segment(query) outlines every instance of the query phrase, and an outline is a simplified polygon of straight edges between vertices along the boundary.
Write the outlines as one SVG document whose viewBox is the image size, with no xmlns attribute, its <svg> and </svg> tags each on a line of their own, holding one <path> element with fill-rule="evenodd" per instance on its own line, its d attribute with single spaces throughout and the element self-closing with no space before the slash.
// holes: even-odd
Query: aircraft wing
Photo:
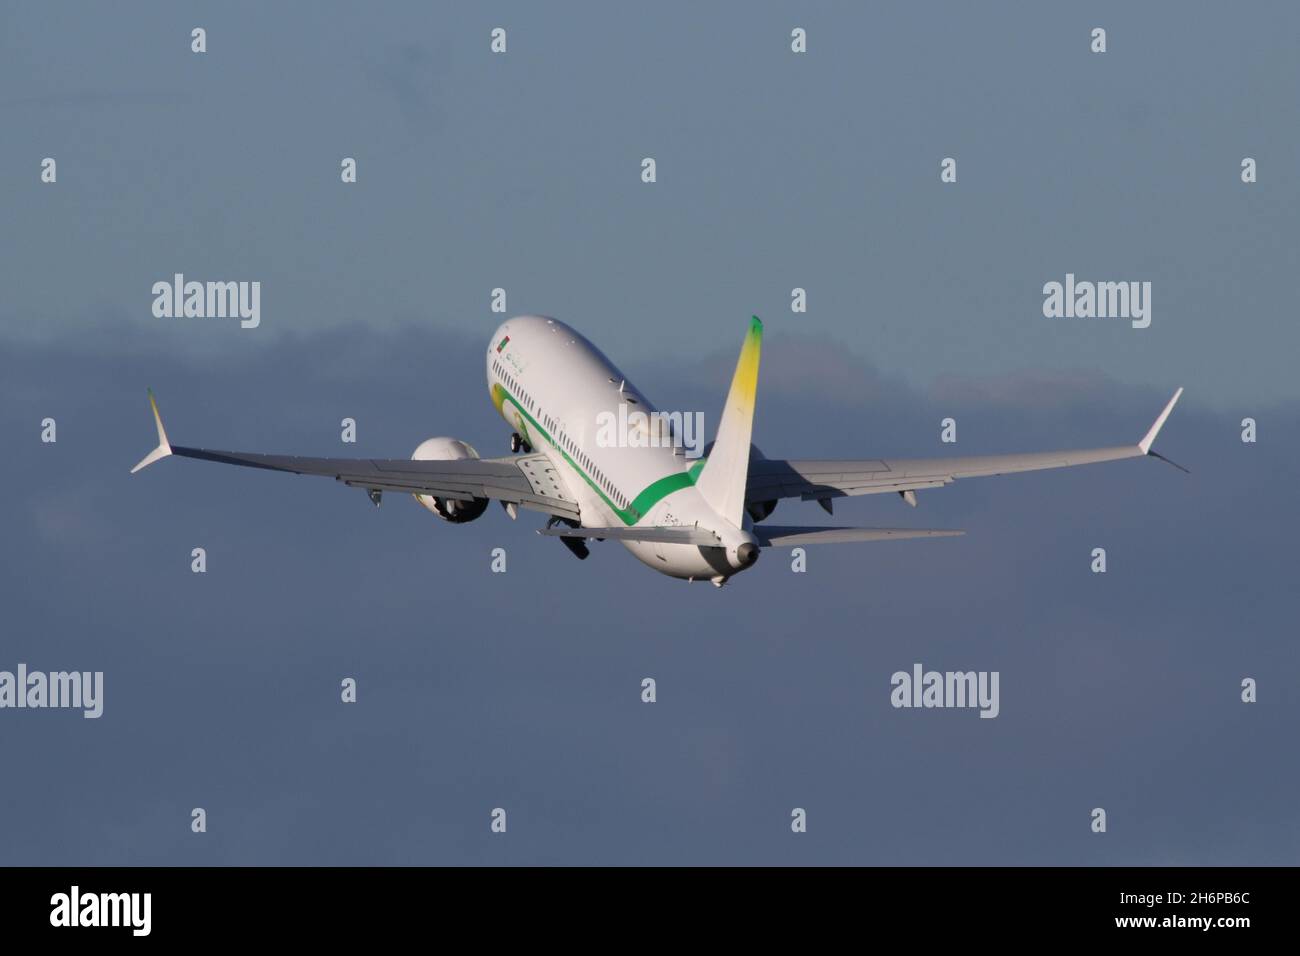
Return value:
<svg viewBox="0 0 1300 956">
<path fill-rule="evenodd" d="M 541 453 L 496 459 L 413 460 L 409 459 L 343 458 L 302 457 L 204 449 L 169 444 L 153 395 L 149 395 L 160 442 L 157 448 L 132 469 L 132 474 L 164 457 L 177 456 L 295 474 L 331 477 L 347 485 L 373 492 L 389 491 L 434 496 L 446 500 L 469 501 L 475 498 L 489 498 L 573 520 L 580 519 L 578 504 L 567 493 L 549 461 Z"/>
<path fill-rule="evenodd" d="M 941 487 L 959 479 L 1074 466 L 1150 455 L 1169 461 L 1151 450 L 1151 445 L 1184 390 L 1179 388 L 1141 441 L 1135 444 L 1093 449 L 966 457 L 918 459 L 818 460 L 784 460 L 758 459 L 751 461 L 746 488 L 746 503 L 755 503 L 793 497 L 826 502 L 835 497 L 894 492 L 907 496 L 910 504 L 916 499 L 908 494 L 917 490 Z"/>
</svg>

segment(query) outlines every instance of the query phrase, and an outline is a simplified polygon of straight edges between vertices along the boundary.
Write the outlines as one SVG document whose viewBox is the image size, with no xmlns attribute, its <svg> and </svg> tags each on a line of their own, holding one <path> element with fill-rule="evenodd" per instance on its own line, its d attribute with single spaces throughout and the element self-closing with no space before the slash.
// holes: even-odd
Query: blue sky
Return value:
<svg viewBox="0 0 1300 956">
<path fill-rule="evenodd" d="M 489 290 L 506 287 L 511 311 L 561 314 L 618 355 L 636 349 L 667 358 L 695 345 L 704 326 L 722 335 L 754 313 L 839 340 L 917 385 L 947 374 L 1101 369 L 1130 384 L 1196 373 L 1190 400 L 1245 403 L 1293 398 L 1296 177 L 1287 174 L 1300 141 L 1292 38 L 1300 16 L 1292 5 L 1095 4 L 1077 11 L 1032 4 L 817 5 L 664 5 L 633 11 L 592 4 L 385 4 L 381 6 L 227 4 L 196 8 L 140 4 L 127 16 L 92 5 L 8 5 L 0 42 L 0 105 L 7 124 L 0 173 L 6 212 L 3 259 L 15 276 L 0 321 L 9 335 L 71 335 L 93 323 L 164 335 L 147 308 L 150 284 L 175 272 L 262 280 L 268 327 L 250 343 L 224 333 L 204 346 L 255 350 L 277 336 L 356 324 L 490 331 Z M 1041 287 L 1071 271 L 1082 278 L 1153 282 L 1152 328 L 1044 319 Z M 487 33 L 497 24 L 508 28 L 509 53 L 491 56 Z M 359 160 L 359 182 L 347 189 L 338 180 L 342 156 Z M 191 54 L 188 33 L 200 20 L 209 33 L 208 53 Z M 59 161 L 56 190 L 37 180 L 42 157 Z M 1108 26 L 1108 53 L 1089 53 L 1088 31 Z M 959 182 L 941 189 L 939 161 L 957 158 Z M 809 53 L 789 52 L 793 24 L 809 30 Z M 790 289 L 808 289 L 809 313 L 789 313 Z M 659 182 L 638 180 L 642 157 L 657 158 Z M 1258 160 L 1259 182 L 1240 183 L 1242 157 Z"/>
<path fill-rule="evenodd" d="M 0 794 L 0 863 L 1293 863 L 1298 859 L 1293 549 L 1300 407 L 1294 364 L 1296 84 L 1294 6 L 1091 5 L 1086 13 L 1028 5 L 720 5 L 611 11 L 603 5 L 308 5 L 134 6 L 129 13 L 77 4 L 0 11 L 0 270 L 0 424 L 11 452 L 0 461 L 1 668 L 104 670 L 105 716 L 0 710 L 0 759 L 15 782 Z M 654 576 L 609 542 L 584 564 L 494 507 L 478 522 L 453 528 L 394 495 L 379 509 L 336 483 L 173 460 L 128 477 L 153 440 L 143 389 L 154 387 L 174 442 L 275 452 L 396 456 L 444 433 L 504 455 L 508 432 L 488 404 L 481 365 L 493 287 L 506 287 L 510 312 L 554 313 L 591 336 L 659 406 L 717 412 L 749 314 L 768 325 L 755 440 L 770 457 L 939 456 L 1136 441 L 1176 385 L 1188 390 L 1157 446 L 1193 475 L 1148 460 L 962 484 L 922 496 L 916 513 L 884 495 L 840 504 L 844 523 L 966 528 L 966 538 L 814 550 L 802 576 L 774 551 L 721 592 Z M 892 710 L 888 676 L 914 664 L 1001 671 L 1001 716 Z M 262 326 L 153 318 L 151 285 L 174 274 L 262 282 Z M 1044 319 L 1041 285 L 1065 277 L 1153 282 L 1153 326 Z M 816 506 L 784 502 L 774 520 L 818 522 Z M 937 442 L 944 416 L 959 420 L 957 448 Z M 491 27 L 508 28 L 508 54 L 487 52 Z M 1107 27 L 1109 52 L 1089 54 L 1088 30 Z M 338 444 L 342 417 L 358 419 L 358 445 Z M 791 27 L 809 29 L 809 53 L 789 53 Z M 1108 808 L 1109 833 L 1088 832 L 1092 807 Z M 359 182 L 339 183 L 341 157 L 358 158 Z M 342 677 L 358 678 L 358 704 L 338 702 Z M 958 183 L 938 183 L 942 157 L 958 158 Z M 489 834 L 489 811 L 508 809 L 508 834 Z M 38 182 L 42 157 L 58 159 L 58 184 Z M 1240 183 L 1241 157 L 1259 160 L 1259 183 Z M 188 51 L 194 25 L 208 28 L 208 54 Z M 794 806 L 809 810 L 809 833 L 789 833 Z M 639 182 L 641 157 L 657 158 L 659 182 Z M 1259 704 L 1239 702 L 1245 676 L 1259 680 Z M 809 312 L 789 312 L 793 286 L 808 289 Z M 492 548 L 507 548 L 509 572 L 489 573 Z M 194 806 L 209 811 L 208 834 L 188 830 Z M 209 572 L 189 573 L 195 546 L 208 549 Z M 58 443 L 38 441 L 44 417 L 58 419 Z M 1096 546 L 1110 556 L 1105 576 L 1087 571 Z M 639 702 L 644 676 L 658 680 L 658 703 Z M 1244 416 L 1259 421 L 1258 443 L 1239 441 Z"/>
</svg>

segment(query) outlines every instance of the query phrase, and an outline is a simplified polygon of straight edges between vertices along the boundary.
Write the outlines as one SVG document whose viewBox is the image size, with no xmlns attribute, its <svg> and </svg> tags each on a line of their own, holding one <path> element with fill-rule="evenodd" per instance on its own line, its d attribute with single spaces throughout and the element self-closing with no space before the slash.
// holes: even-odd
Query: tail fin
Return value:
<svg viewBox="0 0 1300 956">
<path fill-rule="evenodd" d="M 762 321 L 754 315 L 744 341 L 729 392 L 727 396 L 712 450 L 695 485 L 707 503 L 729 522 L 738 527 L 742 524 L 763 329 Z"/>
</svg>

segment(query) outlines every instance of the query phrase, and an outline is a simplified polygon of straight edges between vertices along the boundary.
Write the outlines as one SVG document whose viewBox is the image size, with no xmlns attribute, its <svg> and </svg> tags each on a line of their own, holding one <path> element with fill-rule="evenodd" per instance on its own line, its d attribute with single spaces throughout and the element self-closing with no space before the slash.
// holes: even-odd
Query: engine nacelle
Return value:
<svg viewBox="0 0 1300 956">
<path fill-rule="evenodd" d="M 480 517 L 487 508 L 488 498 L 475 498 L 469 501 L 445 499 L 429 495 L 414 494 L 417 501 L 440 518 L 451 523 L 465 523 Z M 473 447 L 462 441 L 446 437 L 436 437 L 423 441 L 411 455 L 412 460 L 444 460 L 477 459 L 481 457 Z"/>
</svg>

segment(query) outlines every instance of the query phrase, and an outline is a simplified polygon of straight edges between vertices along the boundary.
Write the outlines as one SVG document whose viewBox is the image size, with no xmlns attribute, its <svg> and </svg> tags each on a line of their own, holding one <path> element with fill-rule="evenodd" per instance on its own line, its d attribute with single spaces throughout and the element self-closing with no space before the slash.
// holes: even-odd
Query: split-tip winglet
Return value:
<svg viewBox="0 0 1300 956">
<path fill-rule="evenodd" d="M 133 474 L 153 463 L 172 454 L 172 450 L 165 432 L 156 401 L 150 388 L 147 393 L 155 421 L 159 445 L 130 470 Z"/>
<path fill-rule="evenodd" d="M 1183 388 L 1179 387 L 1161 413 L 1138 445 L 1143 454 L 1150 454 L 1151 446 L 1183 392 Z"/>
</svg>

